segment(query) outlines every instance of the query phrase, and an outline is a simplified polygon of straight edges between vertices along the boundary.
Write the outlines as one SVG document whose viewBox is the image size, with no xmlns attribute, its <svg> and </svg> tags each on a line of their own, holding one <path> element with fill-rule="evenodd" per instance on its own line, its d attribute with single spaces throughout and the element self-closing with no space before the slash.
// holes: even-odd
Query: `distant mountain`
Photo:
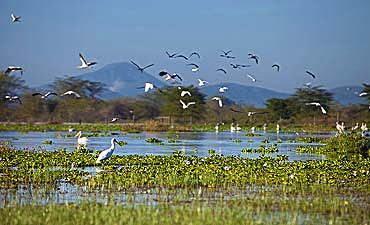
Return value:
<svg viewBox="0 0 370 225">
<path fill-rule="evenodd" d="M 226 97 L 235 103 L 253 106 L 258 107 L 265 107 L 265 103 L 267 99 L 274 98 L 286 98 L 290 96 L 290 94 L 278 92 L 263 88 L 260 87 L 248 86 L 232 83 L 221 83 L 221 84 L 206 86 L 200 89 L 200 91 L 208 96 L 213 96 L 217 95 L 219 96 L 221 95 Z M 219 93 L 219 88 L 223 86 L 230 88 L 223 94 Z"/>
<path fill-rule="evenodd" d="M 362 92 L 363 88 L 364 87 L 358 86 L 341 86 L 343 87 L 339 87 L 329 90 L 329 92 L 333 93 L 334 100 L 338 102 L 338 103 L 342 105 L 357 104 L 366 104 L 367 101 L 366 98 L 357 96 Z"/>
<path fill-rule="evenodd" d="M 107 65 L 100 69 L 95 71 L 86 73 L 78 76 L 77 77 L 81 79 L 100 82 L 106 84 L 108 91 L 106 91 L 100 96 L 106 99 L 110 99 L 115 98 L 122 96 L 135 96 L 143 93 L 143 89 L 137 89 L 137 87 L 145 86 L 143 85 L 147 82 L 152 83 L 159 87 L 165 86 L 165 83 L 157 79 L 153 76 L 144 71 L 142 74 L 135 66 L 130 63 L 124 62 L 119 63 L 115 63 Z"/>
</svg>

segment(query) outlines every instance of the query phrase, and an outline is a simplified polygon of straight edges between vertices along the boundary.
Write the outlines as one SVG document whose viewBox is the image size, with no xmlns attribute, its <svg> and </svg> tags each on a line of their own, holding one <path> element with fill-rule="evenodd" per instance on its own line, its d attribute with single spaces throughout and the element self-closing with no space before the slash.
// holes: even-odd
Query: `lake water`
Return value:
<svg viewBox="0 0 370 225">
<path fill-rule="evenodd" d="M 123 147 L 117 146 L 114 154 L 119 155 L 131 155 L 135 154 L 142 155 L 165 155 L 171 154 L 175 151 L 183 151 L 187 155 L 194 155 L 203 157 L 209 155 L 208 150 L 211 149 L 215 150 L 216 154 L 221 154 L 226 156 L 231 155 L 252 158 L 257 158 L 262 154 L 258 153 L 241 153 L 242 148 L 257 148 L 262 145 L 264 140 L 269 140 L 268 146 L 275 142 L 278 146 L 279 152 L 268 155 L 274 156 L 283 154 L 288 156 L 290 161 L 299 160 L 318 160 L 323 159 L 322 155 L 295 153 L 295 147 L 308 144 L 304 143 L 293 143 L 292 141 L 298 137 L 295 132 L 275 134 L 277 133 L 255 133 L 259 136 L 247 137 L 245 132 L 218 132 L 181 132 L 175 133 L 159 132 L 155 133 L 147 132 L 131 134 L 119 133 L 115 135 L 108 135 L 88 138 L 88 149 L 94 150 L 103 150 L 110 147 L 110 140 L 113 136 L 118 140 L 129 143 Z M 10 143 L 17 149 L 45 149 L 49 151 L 54 151 L 60 149 L 64 149 L 68 151 L 74 151 L 77 145 L 77 141 L 76 137 L 67 137 L 68 132 L 30 132 L 26 133 L 16 132 L 0 132 L 0 141 L 6 141 Z M 298 135 L 301 137 L 319 137 L 326 138 L 334 135 L 334 133 L 307 133 Z M 161 145 L 148 143 L 145 140 L 153 137 L 157 138 L 163 141 Z M 52 145 L 43 144 L 44 140 L 52 140 Z M 232 140 L 241 140 L 240 144 Z M 318 143 L 312 143 L 311 145 L 321 145 Z M 175 143 L 168 142 L 176 139 Z"/>
</svg>

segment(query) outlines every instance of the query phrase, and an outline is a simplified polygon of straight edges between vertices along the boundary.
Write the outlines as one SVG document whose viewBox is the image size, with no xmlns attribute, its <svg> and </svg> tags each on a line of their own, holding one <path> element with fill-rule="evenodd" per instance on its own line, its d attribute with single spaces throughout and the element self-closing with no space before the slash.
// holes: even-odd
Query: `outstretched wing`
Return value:
<svg viewBox="0 0 370 225">
<path fill-rule="evenodd" d="M 130 60 L 130 62 L 134 65 L 140 70 L 143 69 L 141 67 L 134 62 Z"/>
</svg>

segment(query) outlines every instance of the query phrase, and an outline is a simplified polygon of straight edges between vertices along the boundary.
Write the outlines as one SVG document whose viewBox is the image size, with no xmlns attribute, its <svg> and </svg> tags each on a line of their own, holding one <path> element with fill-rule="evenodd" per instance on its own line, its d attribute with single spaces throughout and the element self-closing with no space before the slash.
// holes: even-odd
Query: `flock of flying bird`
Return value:
<svg viewBox="0 0 370 225">
<path fill-rule="evenodd" d="M 36 92 L 31 95 L 46 100 L 51 96 L 62 96 L 60 97 L 71 95 L 77 98 L 81 98 L 80 94 L 72 90 L 70 90 L 60 94 L 53 92 L 42 93 Z M 170 73 L 164 70 L 162 70 L 157 74 L 165 80 L 172 82 L 173 85 L 183 81 L 183 78 L 177 73 Z M 169 59 L 181 59 L 187 61 L 195 57 L 200 59 L 201 55 L 197 52 L 193 52 L 188 56 L 176 53 L 170 53 L 166 50 L 166 54 Z M 115 143 L 118 143 L 116 139 L 112 138 L 111 143 L 111 147 L 108 149 L 103 151 L 99 156 L 97 162 L 100 162 L 109 158 L 112 154 L 115 147 Z M 182 89 L 181 94 L 181 98 L 179 101 L 184 110 L 196 104 L 196 102 L 185 102 L 187 96 L 192 96 L 191 92 Z M 79 57 L 81 65 L 76 68 L 81 69 L 87 69 L 97 64 L 97 61 L 89 61 L 79 52 Z M 21 66 L 8 66 L 4 73 L 7 75 L 18 71 L 23 75 L 24 70 Z M 163 91 L 152 83 L 146 82 L 143 87 L 137 87 L 144 90 L 144 92 L 148 92 L 153 89 L 156 89 L 161 92 Z M 16 95 L 7 94 L 4 99 L 9 102 L 17 102 L 22 104 L 21 99 Z M 236 56 L 231 55 L 232 49 L 227 51 L 222 51 L 220 57 L 230 60 L 236 59 Z M 129 61 L 142 73 L 147 69 L 155 65 L 151 64 L 144 66 L 142 66 L 131 60 Z M 261 61 L 259 56 L 250 52 L 248 55 L 248 60 L 253 61 L 257 66 Z M 191 71 L 195 73 L 199 71 L 201 67 L 196 63 L 190 62 L 185 65 L 191 68 Z M 228 63 L 234 69 L 238 69 L 251 67 L 253 65 L 247 64 Z M 323 114 L 327 114 L 327 110 L 318 102 L 309 102 L 305 104 L 308 105 L 319 107 Z M 249 117 L 258 114 L 263 114 L 268 112 L 246 112 L 230 108 L 231 111 L 239 113 L 246 113 Z M 218 96 L 215 96 L 210 99 L 217 102 L 219 107 L 223 107 L 222 97 Z M 11 16 L 12 23 L 17 23 L 21 22 L 21 16 L 17 16 L 12 13 Z M 209 82 L 198 78 L 198 85 L 200 87 L 205 86 Z M 253 82 L 259 81 L 251 74 L 247 72 L 247 77 Z M 315 74 L 308 70 L 306 70 L 306 74 L 312 77 L 312 79 L 318 78 Z M 228 90 L 228 87 L 223 86 L 219 88 L 219 93 L 222 94 Z M 272 68 L 279 72 L 281 68 L 279 64 L 273 64 Z M 228 73 L 226 69 L 222 68 L 218 68 L 215 72 L 220 72 L 224 74 Z M 88 140 L 82 140 L 80 131 L 78 134 L 78 140 L 83 142 Z M 363 92 L 359 94 L 360 97 L 367 96 L 368 93 Z M 312 82 L 304 84 L 308 87 L 310 87 L 311 83 Z M 113 118 L 112 122 L 118 120 L 117 118 Z M 182 86 L 177 86 L 180 90 Z"/>
</svg>

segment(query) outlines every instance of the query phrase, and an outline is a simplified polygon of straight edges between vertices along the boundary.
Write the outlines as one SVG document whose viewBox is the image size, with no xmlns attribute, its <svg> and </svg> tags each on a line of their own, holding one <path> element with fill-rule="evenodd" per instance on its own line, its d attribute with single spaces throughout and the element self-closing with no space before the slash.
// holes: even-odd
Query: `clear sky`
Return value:
<svg viewBox="0 0 370 225">
<path fill-rule="evenodd" d="M 19 65 L 25 68 L 24 78 L 30 86 L 44 84 L 50 82 L 57 76 L 82 74 L 76 67 L 80 64 L 77 53 L 81 52 L 90 60 L 97 60 L 98 64 L 93 71 L 109 63 L 125 61 L 132 59 L 143 65 L 155 62 L 155 67 L 148 69 L 150 73 L 157 74 L 159 70 L 165 68 L 170 71 L 183 73 L 189 84 L 199 77 L 209 80 L 211 83 L 232 82 L 260 86 L 280 91 L 291 92 L 303 83 L 311 81 L 305 70 L 310 70 L 318 76 L 313 84 L 321 84 L 328 88 L 345 85 L 359 85 L 364 82 L 370 83 L 370 0 L 202 0 L 188 0 L 184 1 L 170 0 L 137 0 L 133 1 L 69 0 L 58 1 L 44 0 L 0 0 L 0 67 L 5 69 L 9 65 Z M 262 82 L 253 84 L 246 76 L 246 70 L 233 71 L 229 65 L 230 62 L 219 57 L 221 51 L 230 49 L 237 58 L 234 63 L 248 63 L 247 54 L 252 52 L 260 56 L 262 63 L 247 70 Z M 193 59 L 202 66 L 198 74 L 192 74 L 178 59 L 174 62 L 169 60 L 163 52 L 167 50 L 188 55 L 192 51 L 198 51 L 202 56 L 201 60 Z M 11 12 L 22 17 L 22 23 L 12 24 L 10 17 Z M 280 64 L 281 70 L 278 74 L 270 67 L 275 62 Z M 225 68 L 230 72 L 226 75 L 214 72 L 218 68 Z"/>
</svg>

